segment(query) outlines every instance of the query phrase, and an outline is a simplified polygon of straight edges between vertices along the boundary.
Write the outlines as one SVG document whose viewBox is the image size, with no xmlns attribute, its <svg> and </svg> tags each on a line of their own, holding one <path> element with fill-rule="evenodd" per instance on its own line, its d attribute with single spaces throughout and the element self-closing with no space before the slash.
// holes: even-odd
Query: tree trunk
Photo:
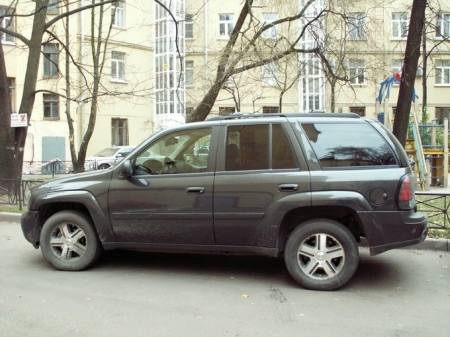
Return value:
<svg viewBox="0 0 450 337">
<path fill-rule="evenodd" d="M 11 117 L 12 109 L 7 77 L 6 67 L 2 44 L 0 41 L 0 120 L 4 121 L 6 127 L 0 128 L 0 179 L 13 179 L 17 178 L 17 174 L 14 171 L 14 158 L 13 154 L 14 144 L 13 128 L 8 126 Z"/>
<path fill-rule="evenodd" d="M 236 24 L 220 59 L 216 74 L 216 77 L 213 84 L 194 111 L 193 113 L 188 116 L 186 122 L 202 121 L 206 119 L 212 108 L 224 83 L 228 77 L 226 74 L 226 68 L 232 49 L 236 42 L 246 18 L 250 11 L 253 0 L 245 0 L 245 4 L 242 9 Z"/>
<path fill-rule="evenodd" d="M 425 16 L 425 12 L 427 1 L 423 0 L 414 0 L 412 7 L 407 41 L 404 62 L 402 70 L 402 75 L 397 104 L 397 108 L 394 121 L 393 133 L 402 145 L 405 146 L 406 139 L 409 123 L 410 112 L 413 98 L 415 100 L 414 86 L 420 53 L 420 49 Z"/>
</svg>

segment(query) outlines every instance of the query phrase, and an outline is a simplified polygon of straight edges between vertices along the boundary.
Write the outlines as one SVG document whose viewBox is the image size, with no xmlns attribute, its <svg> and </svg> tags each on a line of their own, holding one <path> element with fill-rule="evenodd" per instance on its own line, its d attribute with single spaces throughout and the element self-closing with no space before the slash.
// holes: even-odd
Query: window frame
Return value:
<svg viewBox="0 0 450 337">
<path fill-rule="evenodd" d="M 44 43 L 43 46 L 43 56 L 44 54 L 43 63 L 43 78 L 53 78 L 58 77 L 59 73 L 59 44 L 55 43 Z"/>
<path fill-rule="evenodd" d="M 233 30 L 235 25 L 234 18 L 234 14 L 230 13 L 219 13 L 219 37 L 222 39 L 228 39 L 231 34 Z M 223 34 L 221 33 L 223 30 Z"/>
<path fill-rule="evenodd" d="M 47 10 L 47 14 L 55 15 L 60 13 L 59 4 L 60 1 L 58 0 L 49 0 Z"/>
<path fill-rule="evenodd" d="M 278 26 L 274 26 L 262 32 L 261 36 L 265 39 L 276 39 L 278 34 Z M 263 26 L 265 26 L 272 23 L 277 20 L 278 20 L 278 14 L 276 13 L 264 13 L 262 14 L 263 18 Z"/>
<path fill-rule="evenodd" d="M 186 60 L 185 63 L 185 85 L 190 87 L 194 86 L 195 82 L 194 81 L 194 61 L 192 60 Z"/>
<path fill-rule="evenodd" d="M 125 1 L 121 0 L 117 0 L 111 4 L 111 9 L 112 13 L 114 19 L 112 23 L 114 27 L 119 27 L 121 28 L 125 27 Z"/>
<path fill-rule="evenodd" d="M 111 77 L 113 81 L 117 81 L 124 82 L 126 81 L 126 72 L 125 70 L 126 64 L 125 62 L 126 54 L 122 52 L 116 51 L 111 51 Z M 122 57 L 120 58 L 116 57 L 118 56 Z"/>
<path fill-rule="evenodd" d="M 393 12 L 392 15 L 392 39 L 397 40 L 399 40 L 406 39 L 408 32 L 408 24 L 409 26 L 408 18 L 408 14 L 405 12 Z"/>
<path fill-rule="evenodd" d="M 437 15 L 436 20 L 436 29 L 435 38 L 438 39 L 446 39 L 450 38 L 450 13 L 448 12 L 442 12 Z"/>
<path fill-rule="evenodd" d="M 8 29 L 12 31 L 15 31 L 15 21 L 13 17 L 7 17 L 5 16 L 0 22 L 1 27 L 5 29 Z M 1 36 L 0 43 L 5 44 L 10 44 L 15 42 L 14 38 L 15 37 L 10 34 L 5 33 L 1 34 Z M 8 14 L 8 7 L 2 6 L 0 6 L 0 15 L 4 15 Z"/>
<path fill-rule="evenodd" d="M 358 114 L 359 116 L 364 117 L 366 116 L 366 107 L 362 106 L 352 106 L 354 107 L 349 107 L 349 112 L 352 113 Z"/>
<path fill-rule="evenodd" d="M 224 167 L 226 171 L 285 170 L 298 170 L 299 166 L 289 137 L 282 123 L 245 123 L 247 124 L 231 125 L 227 126 L 226 131 L 226 146 Z M 235 147 L 232 155 L 228 153 L 231 145 Z"/>
<path fill-rule="evenodd" d="M 111 118 L 111 145 L 114 146 L 114 145 L 119 146 L 128 146 L 129 144 L 129 126 L 128 119 L 126 118 Z"/>
<path fill-rule="evenodd" d="M 265 87 L 276 87 L 280 84 L 278 82 L 279 72 L 279 67 L 278 63 L 274 62 L 273 62 L 262 65 L 262 85 Z"/>
<path fill-rule="evenodd" d="M 59 95 L 55 94 L 45 94 L 44 92 L 43 97 L 43 119 L 46 120 L 59 120 L 60 118 L 59 105 Z M 50 112 L 48 116 L 46 116 L 46 112 Z"/>
<path fill-rule="evenodd" d="M 353 85 L 366 85 L 366 78 L 365 61 L 360 59 L 349 59 L 348 64 L 349 77 L 350 77 L 349 83 Z M 362 81 L 360 81 L 361 76 L 363 77 Z"/>
<path fill-rule="evenodd" d="M 435 65 L 435 85 L 438 86 L 449 86 L 450 84 L 450 59 L 437 59 Z M 442 80 L 438 82 L 439 78 L 440 79 Z M 442 73 L 444 73 L 444 76 L 442 76 Z"/>
<path fill-rule="evenodd" d="M 185 39 L 194 39 L 194 27 L 193 14 L 187 13 L 185 13 Z M 189 31 L 189 35 L 188 33 Z"/>
<path fill-rule="evenodd" d="M 362 12 L 357 12 L 353 13 L 349 13 L 348 18 L 348 34 L 349 40 L 366 40 L 366 34 L 365 21 L 366 15 Z"/>
</svg>

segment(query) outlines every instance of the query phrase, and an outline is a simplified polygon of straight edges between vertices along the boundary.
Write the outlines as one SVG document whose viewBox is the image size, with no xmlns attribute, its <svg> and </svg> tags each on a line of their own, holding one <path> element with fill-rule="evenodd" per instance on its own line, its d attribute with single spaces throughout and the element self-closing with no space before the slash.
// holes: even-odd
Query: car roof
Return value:
<svg viewBox="0 0 450 337">
<path fill-rule="evenodd" d="M 358 119 L 362 117 L 354 113 L 332 113 L 314 112 L 309 113 L 278 113 L 272 114 L 274 113 L 266 114 L 245 114 L 237 113 L 226 116 L 221 116 L 213 117 L 205 121 L 217 121 L 226 120 L 241 119 L 264 118 L 274 118 L 278 117 L 291 118 L 342 118 L 351 118 Z"/>
</svg>

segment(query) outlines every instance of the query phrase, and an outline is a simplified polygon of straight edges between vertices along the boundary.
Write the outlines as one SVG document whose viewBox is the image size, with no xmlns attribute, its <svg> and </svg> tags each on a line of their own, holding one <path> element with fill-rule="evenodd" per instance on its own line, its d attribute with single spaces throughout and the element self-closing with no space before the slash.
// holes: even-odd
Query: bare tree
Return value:
<svg viewBox="0 0 450 337">
<path fill-rule="evenodd" d="M 32 29 L 31 34 L 29 38 L 8 28 L 0 27 L 0 32 L 4 34 L 8 34 L 20 40 L 28 49 L 28 56 L 21 103 L 19 109 L 19 114 L 26 114 L 29 121 L 32 114 L 35 98 L 38 73 L 42 42 L 46 33 L 51 33 L 48 29 L 64 18 L 84 10 L 113 3 L 116 0 L 104 0 L 99 3 L 94 1 L 88 5 L 79 7 L 56 16 L 52 19 L 47 21 L 47 12 L 49 0 L 35 0 L 35 8 L 28 14 L 21 14 L 21 16 L 28 16 L 33 18 Z M 0 148 L 8 148 L 12 154 L 7 156 L 7 158 L 13 158 L 11 174 L 11 178 L 15 178 L 21 174 L 23 161 L 24 149 L 28 127 L 15 128 L 15 134 L 11 144 L 0 143 Z M 5 62 L 3 56 L 0 60 L 3 64 L 0 66 L 0 70 L 4 73 L 0 76 L 1 86 L 5 87 L 4 78 L 7 78 Z M 0 133 L 9 132 L 9 118 L 0 120 Z M 11 10 L 0 18 L 1 21 L 6 17 L 11 18 L 18 17 L 13 9 L 17 2 L 13 1 L 10 7 Z M 0 101 L 7 102 L 6 94 L 9 96 L 9 91 L 4 90 L 0 92 Z M 5 141 L 12 141 L 7 137 L 0 137 L 0 142 Z M 1 160 L 0 166 L 8 165 L 12 163 Z M 7 114 L 7 110 L 3 110 L 2 115 Z"/>
<path fill-rule="evenodd" d="M 420 48 L 425 18 L 425 11 L 427 4 L 427 0 L 414 0 L 412 7 L 407 41 L 401 79 L 400 87 L 397 104 L 397 108 L 394 120 L 393 133 L 403 146 L 405 145 L 409 122 L 410 112 L 413 98 L 414 86 L 420 53 L 421 49 Z"/>
<path fill-rule="evenodd" d="M 324 11 L 319 12 L 311 18 L 296 36 L 286 39 L 281 38 L 277 40 L 278 48 L 269 50 L 258 49 L 259 46 L 264 46 L 264 43 L 260 43 L 263 32 L 270 29 L 275 26 L 279 26 L 295 22 L 304 16 L 306 9 L 314 3 L 314 0 L 310 0 L 306 2 L 305 6 L 296 9 L 294 13 L 274 21 L 268 24 L 262 24 L 253 13 L 253 0 L 245 0 L 241 10 L 237 21 L 226 45 L 220 53 L 216 71 L 213 82 L 205 95 L 192 114 L 188 116 L 187 121 L 190 122 L 203 120 L 207 117 L 227 79 L 234 75 L 275 62 L 289 55 L 297 53 L 319 53 L 319 47 L 315 46 L 310 48 L 299 48 L 298 43 L 307 29 L 312 23 L 321 19 L 324 15 Z M 259 56 L 255 62 L 253 57 L 257 52 Z M 251 53 L 252 57 L 248 57 Z"/>
</svg>

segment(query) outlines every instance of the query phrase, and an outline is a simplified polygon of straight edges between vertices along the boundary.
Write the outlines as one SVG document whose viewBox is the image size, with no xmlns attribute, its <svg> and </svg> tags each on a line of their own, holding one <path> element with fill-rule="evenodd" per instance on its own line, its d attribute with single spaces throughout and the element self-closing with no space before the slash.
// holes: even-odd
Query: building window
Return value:
<svg viewBox="0 0 450 337">
<path fill-rule="evenodd" d="M 350 107 L 349 111 L 352 113 L 355 113 L 362 117 L 364 117 L 366 114 L 366 108 L 364 107 Z"/>
<path fill-rule="evenodd" d="M 44 77 L 52 77 L 57 76 L 58 72 L 59 56 L 58 44 L 51 43 L 47 43 L 43 45 L 44 61 Z"/>
<path fill-rule="evenodd" d="M 55 94 L 43 94 L 44 115 L 44 119 L 59 119 L 59 96 Z"/>
<path fill-rule="evenodd" d="M 236 112 L 235 107 L 219 107 L 219 115 L 222 116 L 227 116 Z"/>
<path fill-rule="evenodd" d="M 270 28 L 263 31 L 262 36 L 264 38 L 269 39 L 273 39 L 277 37 L 277 26 L 274 26 Z M 264 26 L 268 25 L 272 23 L 278 19 L 278 17 L 276 13 L 266 13 L 268 14 L 263 14 L 263 24 Z"/>
<path fill-rule="evenodd" d="M 406 37 L 407 36 L 408 28 L 408 20 L 407 13 L 392 13 L 392 38 L 395 39 L 401 39 Z"/>
<path fill-rule="evenodd" d="M 354 40 L 364 40 L 365 38 L 365 17 L 364 13 L 350 13 L 348 17 L 348 25 L 349 39 Z"/>
<path fill-rule="evenodd" d="M 219 14 L 219 32 L 221 37 L 225 37 L 228 38 L 231 34 L 233 30 L 234 26 L 234 15 L 232 14 Z"/>
<path fill-rule="evenodd" d="M 443 124 L 444 123 L 444 119 L 447 118 L 447 120 L 450 116 L 450 108 L 442 107 L 436 107 L 435 110 L 435 115 L 437 122 L 435 123 L 439 124 Z"/>
<path fill-rule="evenodd" d="M 190 39 L 194 38 L 194 28 L 193 15 L 188 13 L 186 13 L 185 16 L 185 37 L 186 39 Z"/>
<path fill-rule="evenodd" d="M 193 86 L 194 84 L 194 61 L 186 61 L 185 66 L 185 82 L 186 86 Z"/>
<path fill-rule="evenodd" d="M 450 84 L 450 60 L 436 60 L 435 71 L 435 84 L 440 85 L 446 85 Z"/>
<path fill-rule="evenodd" d="M 401 59 L 394 59 L 396 60 L 392 60 L 392 75 L 394 75 L 402 72 L 403 64 L 403 60 Z"/>
<path fill-rule="evenodd" d="M 350 83 L 356 85 L 360 85 L 365 84 L 365 65 L 364 60 L 349 59 L 349 69 Z"/>
<path fill-rule="evenodd" d="M 436 38 L 449 38 L 450 36 L 450 13 L 441 13 L 437 15 L 436 24 Z"/>
<path fill-rule="evenodd" d="M 12 31 L 14 31 L 14 24 L 13 17 L 6 17 L 6 16 L 1 19 L 0 20 L 0 27 Z M 14 38 L 12 35 L 4 33 L 0 33 L 1 39 L 1 43 L 8 42 L 14 42 Z M 6 15 L 8 12 L 8 8 L 4 7 L 0 7 L 0 16 Z"/>
<path fill-rule="evenodd" d="M 125 55 L 124 53 L 112 51 L 111 58 L 112 56 L 111 63 L 111 76 L 113 79 L 120 80 L 125 80 Z"/>
<path fill-rule="evenodd" d="M 49 0 L 47 10 L 47 14 L 59 14 L 59 0 Z"/>
<path fill-rule="evenodd" d="M 112 122 L 111 127 L 112 135 L 111 139 L 112 143 L 111 145 L 115 145 L 120 146 L 129 145 L 128 128 L 128 120 L 126 119 L 116 118 L 112 118 Z"/>
<path fill-rule="evenodd" d="M 275 63 L 269 63 L 262 66 L 262 82 L 263 86 L 277 86 L 278 82 L 278 65 Z"/>
<path fill-rule="evenodd" d="M 112 10 L 111 16 L 112 15 L 113 17 L 113 25 L 119 27 L 124 27 L 124 1 L 117 1 L 112 4 L 111 10 Z"/>
<path fill-rule="evenodd" d="M 262 110 L 263 114 L 275 113 L 279 113 L 279 107 L 277 106 L 263 106 Z"/>
</svg>

